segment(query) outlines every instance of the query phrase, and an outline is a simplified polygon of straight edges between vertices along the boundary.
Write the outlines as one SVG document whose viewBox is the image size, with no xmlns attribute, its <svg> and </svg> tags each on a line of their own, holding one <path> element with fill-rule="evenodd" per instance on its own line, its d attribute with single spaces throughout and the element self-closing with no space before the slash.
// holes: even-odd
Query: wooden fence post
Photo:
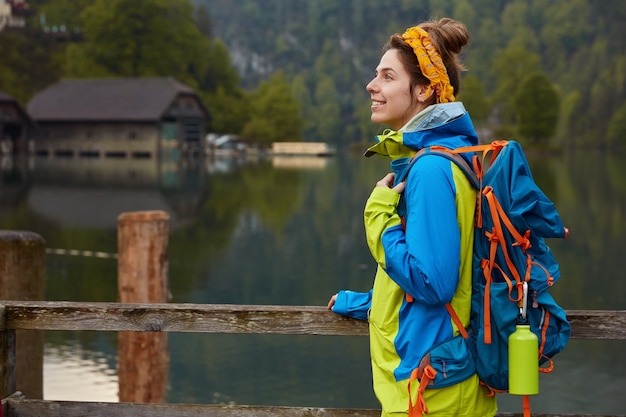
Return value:
<svg viewBox="0 0 626 417">
<path fill-rule="evenodd" d="M 16 391 L 16 357 L 15 334 L 15 330 L 6 329 L 6 311 L 5 306 L 0 306 L 0 399 L 5 398 L 12 394 Z"/>
<path fill-rule="evenodd" d="M 31 301 L 40 301 L 44 300 L 45 250 L 46 244 L 43 238 L 35 233 L 27 231 L 19 231 L 1 230 L 0 235 L 0 300 Z M 14 370 L 15 375 L 3 375 L 3 390 L 18 389 L 30 398 L 43 399 L 43 332 L 36 330 L 20 330 L 16 332 L 5 332 L 3 326 L 2 345 L 10 350 L 5 352 L 5 360 L 15 364 Z M 10 394 L 13 392 L 3 392 L 3 394 Z"/>
<path fill-rule="evenodd" d="M 169 215 L 161 211 L 125 212 L 118 217 L 118 289 L 119 301 L 123 303 L 164 303 L 169 301 L 168 262 Z M 119 402 L 161 403 L 165 401 L 169 371 L 169 359 L 167 333 L 161 332 L 119 332 L 118 341 L 118 364 Z"/>
</svg>

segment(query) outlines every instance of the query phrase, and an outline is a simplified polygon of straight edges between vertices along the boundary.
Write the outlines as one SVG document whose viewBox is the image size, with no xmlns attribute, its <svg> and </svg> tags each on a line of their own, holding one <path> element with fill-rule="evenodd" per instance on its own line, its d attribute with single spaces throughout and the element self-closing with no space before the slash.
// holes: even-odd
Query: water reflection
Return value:
<svg viewBox="0 0 626 417">
<path fill-rule="evenodd" d="M 45 237 L 48 247 L 116 253 L 116 219 L 121 212 L 147 209 L 167 211 L 172 220 L 170 243 L 170 279 L 173 302 L 259 304 L 323 305 L 337 288 L 370 289 L 375 267 L 364 240 L 362 209 L 373 185 L 387 170 L 387 161 L 339 153 L 335 158 L 273 160 L 237 158 L 186 162 L 174 165 L 148 160 L 25 160 L 3 165 L 0 187 L 0 228 L 31 230 Z M 263 404 L 346 407 L 377 407 L 371 388 L 367 338 L 359 337 L 169 334 L 170 366 L 168 402 Z M 528 155 L 537 182 L 555 202 L 572 235 L 567 239 L 548 242 L 560 263 L 563 277 L 553 289 L 555 297 L 566 309 L 625 309 L 626 293 L 621 260 L 626 241 L 626 166 L 623 155 L 584 152 L 559 155 Z M 626 382 L 626 347 L 623 342 L 574 340 L 557 359 L 555 372 L 540 379 L 543 393 L 531 401 L 535 412 L 592 413 L 618 413 L 626 409 L 626 399 L 616 390 Z M 116 301 L 116 259 L 50 254 L 47 259 L 46 296 L 47 300 Z M 70 358 L 84 358 L 86 349 L 106 357 L 107 369 L 96 367 L 107 382 L 93 384 L 91 395 L 76 395 L 74 399 L 94 399 L 101 391 L 110 393 L 113 385 L 117 342 L 116 334 L 89 332 L 47 332 L 46 341 L 47 356 L 61 349 Z M 499 402 L 503 411 L 520 411 L 521 399 L 504 395 Z M 55 375 L 58 368 L 53 368 L 46 362 L 46 374 Z"/>
<path fill-rule="evenodd" d="M 107 356 L 103 352 L 85 350 L 79 341 L 72 344 L 63 344 L 55 345 L 47 343 L 44 350 L 44 398 L 51 400 L 70 400 L 84 399 L 92 401 L 118 402 L 118 383 L 114 357 Z"/>
</svg>

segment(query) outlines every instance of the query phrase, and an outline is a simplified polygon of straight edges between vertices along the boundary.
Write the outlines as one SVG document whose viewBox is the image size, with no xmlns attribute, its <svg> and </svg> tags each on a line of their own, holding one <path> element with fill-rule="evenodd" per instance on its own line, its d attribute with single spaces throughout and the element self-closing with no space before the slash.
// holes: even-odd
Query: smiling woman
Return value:
<svg viewBox="0 0 626 417">
<path fill-rule="evenodd" d="M 410 75 L 400 60 L 398 51 L 393 49 L 384 54 L 376 71 L 376 77 L 367 85 L 367 89 L 371 96 L 372 104 L 371 109 L 372 113 L 371 120 L 377 123 L 388 124 L 395 130 L 399 130 L 406 122 L 425 107 L 423 100 L 419 101 L 415 96 L 410 85 L 411 79 Z"/>
<path fill-rule="evenodd" d="M 397 34 L 392 36 L 384 48 L 385 52 L 377 68 L 375 77 L 366 87 L 372 99 L 372 121 L 389 125 L 395 130 L 399 129 L 414 116 L 432 104 L 452 102 L 460 91 L 460 71 L 464 68 L 456 57 L 468 41 L 470 36 L 465 26 L 450 19 L 442 19 L 438 22 L 427 22 L 409 29 L 402 35 Z"/>
<path fill-rule="evenodd" d="M 368 247 L 378 266 L 372 290 L 368 292 L 341 291 L 331 297 L 328 307 L 336 313 L 368 321 L 374 390 L 383 410 L 382 417 L 405 416 L 493 416 L 496 412 L 496 401 L 479 382 L 468 361 L 462 378 L 426 389 L 429 379 L 421 374 L 433 347 L 460 334 L 444 305 L 452 303 L 464 327 L 469 325 L 471 299 L 473 222 L 476 203 L 476 192 L 459 168 L 445 158 L 426 156 L 411 164 L 411 158 L 418 150 L 430 146 L 461 147 L 478 144 L 478 138 L 468 114 L 461 103 L 455 102 L 462 66 L 456 57 L 469 40 L 469 34 L 463 23 L 446 18 L 437 21 L 428 21 L 391 36 L 372 80 L 365 87 L 371 96 L 371 120 L 393 128 L 377 138 L 379 142 L 367 150 L 366 157 L 377 153 L 390 158 L 393 171 L 377 183 L 365 206 L 365 223 Z M 461 364 L 460 354 L 448 359 Z"/>
</svg>

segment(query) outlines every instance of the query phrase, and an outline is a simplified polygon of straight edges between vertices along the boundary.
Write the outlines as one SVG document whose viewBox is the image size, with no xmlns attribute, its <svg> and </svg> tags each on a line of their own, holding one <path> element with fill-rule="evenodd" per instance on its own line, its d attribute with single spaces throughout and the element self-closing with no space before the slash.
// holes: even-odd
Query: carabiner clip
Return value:
<svg viewBox="0 0 626 417">
<path fill-rule="evenodd" d="M 520 309 L 519 313 L 523 321 L 527 321 L 527 311 L 528 289 L 528 284 L 525 280 L 522 284 L 522 292 L 523 290 L 522 299 L 522 306 L 521 304 Z"/>
</svg>

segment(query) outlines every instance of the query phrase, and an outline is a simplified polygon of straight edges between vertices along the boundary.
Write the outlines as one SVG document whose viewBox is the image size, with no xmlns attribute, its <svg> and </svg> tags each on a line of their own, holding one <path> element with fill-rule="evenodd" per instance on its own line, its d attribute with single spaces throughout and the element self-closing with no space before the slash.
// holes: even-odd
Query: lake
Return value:
<svg viewBox="0 0 626 417">
<path fill-rule="evenodd" d="M 28 230 L 42 235 L 51 251 L 46 262 L 46 300 L 117 302 L 117 217 L 126 211 L 163 210 L 170 214 L 169 277 L 173 303 L 195 303 L 325 305 L 332 294 L 343 288 L 366 291 L 371 287 L 376 268 L 365 242 L 362 214 L 364 203 L 376 181 L 389 170 L 384 158 L 365 158 L 357 154 L 340 153 L 333 157 L 249 159 L 243 157 L 185 161 L 176 163 L 147 160 L 50 159 L 0 160 L 0 229 Z M 221 403 L 370 408 L 379 407 L 372 392 L 367 337 L 191 334 L 170 333 L 169 338 L 170 367 L 167 402 Z M 537 183 L 555 203 L 570 234 L 569 239 L 548 242 L 561 266 L 562 277 L 550 291 L 565 309 L 624 309 L 626 305 L 626 281 L 622 261 L 626 240 L 626 155 L 585 150 L 551 155 L 527 153 Z M 555 358 L 555 372 L 541 376 L 541 394 L 530 400 L 534 413 L 626 413 L 626 400 L 622 391 L 626 383 L 626 344 L 622 341 L 572 340 L 564 351 Z M 117 401 L 117 334 L 112 332 L 50 332 L 45 333 L 44 362 L 44 398 L 52 399 Z M 502 411 L 521 411 L 521 398 L 502 394 L 498 399 Z M 101 252 L 98 257 L 84 251 Z"/>
</svg>

